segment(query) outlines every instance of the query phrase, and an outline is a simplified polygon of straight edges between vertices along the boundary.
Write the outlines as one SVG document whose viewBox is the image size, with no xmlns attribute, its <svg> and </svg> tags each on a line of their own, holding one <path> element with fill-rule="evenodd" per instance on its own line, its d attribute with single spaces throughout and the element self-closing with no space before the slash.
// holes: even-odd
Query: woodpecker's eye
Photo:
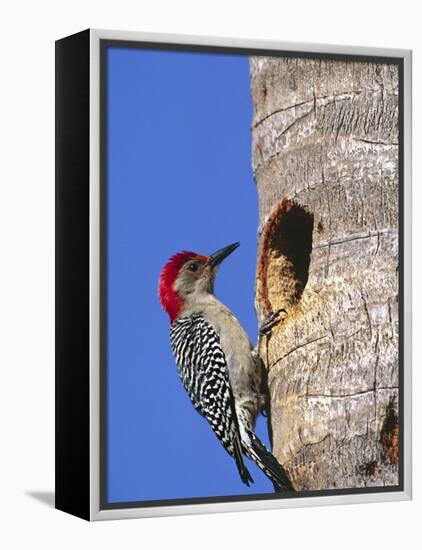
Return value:
<svg viewBox="0 0 422 550">
<path fill-rule="evenodd" d="M 189 271 L 194 272 L 196 272 L 198 269 L 198 264 L 194 263 L 192 263 L 188 265 L 188 267 Z"/>
</svg>

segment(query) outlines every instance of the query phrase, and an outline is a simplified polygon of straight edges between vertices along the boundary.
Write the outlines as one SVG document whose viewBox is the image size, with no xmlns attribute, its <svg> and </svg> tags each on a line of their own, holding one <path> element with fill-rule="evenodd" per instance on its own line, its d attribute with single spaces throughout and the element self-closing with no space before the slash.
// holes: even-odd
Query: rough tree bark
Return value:
<svg viewBox="0 0 422 550">
<path fill-rule="evenodd" d="M 398 484 L 398 86 L 398 71 L 395 65 L 369 63 L 257 57 L 251 59 L 251 84 L 254 106 L 253 133 L 253 165 L 259 198 L 260 224 L 255 306 L 259 319 L 271 310 L 285 307 L 287 314 L 268 339 L 263 339 L 260 352 L 268 371 L 274 453 L 290 474 L 297 490 L 309 490 Z"/>
</svg>

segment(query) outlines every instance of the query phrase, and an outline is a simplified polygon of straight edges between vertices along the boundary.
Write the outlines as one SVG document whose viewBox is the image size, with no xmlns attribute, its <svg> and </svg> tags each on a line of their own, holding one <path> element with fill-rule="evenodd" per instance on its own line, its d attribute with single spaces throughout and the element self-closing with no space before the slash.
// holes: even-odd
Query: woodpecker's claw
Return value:
<svg viewBox="0 0 422 550">
<path fill-rule="evenodd" d="M 274 326 L 279 323 L 282 319 L 280 318 L 280 314 L 283 313 L 287 314 L 287 310 L 281 308 L 276 311 L 266 316 L 260 324 L 259 331 L 259 335 L 262 337 L 269 334 Z"/>
</svg>

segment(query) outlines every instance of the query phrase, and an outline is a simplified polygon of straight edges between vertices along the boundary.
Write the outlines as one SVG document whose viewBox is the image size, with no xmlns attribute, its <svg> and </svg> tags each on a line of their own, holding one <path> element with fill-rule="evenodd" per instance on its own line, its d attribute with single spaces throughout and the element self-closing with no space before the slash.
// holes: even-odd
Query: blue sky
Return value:
<svg viewBox="0 0 422 550">
<path fill-rule="evenodd" d="M 107 304 L 107 424 L 108 436 L 106 484 L 108 502 L 117 502 L 248 494 L 273 492 L 272 485 L 260 471 L 245 458 L 256 484 L 248 488 L 240 481 L 234 461 L 224 450 L 204 419 L 194 410 L 179 380 L 171 352 L 169 338 L 169 322 L 158 301 L 157 286 L 160 270 L 173 253 L 185 249 L 207 254 L 237 240 L 242 245 L 220 268 L 215 293 L 236 313 L 254 342 L 256 337 L 256 320 L 253 306 L 258 216 L 257 196 L 251 169 L 251 134 L 252 106 L 250 94 L 248 57 L 242 56 L 145 50 L 113 47 L 107 51 L 108 83 L 107 233 Z M 260 418 L 257 429 L 261 437 L 268 443 L 265 420 Z"/>
</svg>

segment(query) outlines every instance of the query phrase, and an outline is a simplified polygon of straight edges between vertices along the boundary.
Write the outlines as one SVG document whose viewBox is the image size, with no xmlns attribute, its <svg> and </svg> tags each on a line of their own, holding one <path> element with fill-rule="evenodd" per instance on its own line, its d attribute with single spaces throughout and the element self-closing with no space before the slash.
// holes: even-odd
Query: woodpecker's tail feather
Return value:
<svg viewBox="0 0 422 550">
<path fill-rule="evenodd" d="M 244 463 L 242 453 L 240 440 L 236 439 L 234 443 L 234 456 L 238 471 L 242 481 L 244 483 L 248 486 L 250 486 L 250 483 L 254 483 L 253 479 L 250 473 Z"/>
<path fill-rule="evenodd" d="M 281 492 L 284 490 L 291 491 L 295 491 L 295 490 L 287 473 L 283 467 L 253 432 L 248 431 L 248 435 L 250 439 L 250 445 L 245 449 L 246 453 L 258 466 L 274 484 L 275 490 L 277 492 Z"/>
<path fill-rule="evenodd" d="M 243 468 L 239 467 L 239 464 L 238 467 L 239 474 L 243 483 L 249 487 L 250 483 L 254 483 L 254 481 L 250 473 L 247 468 L 243 465 Z"/>
</svg>

